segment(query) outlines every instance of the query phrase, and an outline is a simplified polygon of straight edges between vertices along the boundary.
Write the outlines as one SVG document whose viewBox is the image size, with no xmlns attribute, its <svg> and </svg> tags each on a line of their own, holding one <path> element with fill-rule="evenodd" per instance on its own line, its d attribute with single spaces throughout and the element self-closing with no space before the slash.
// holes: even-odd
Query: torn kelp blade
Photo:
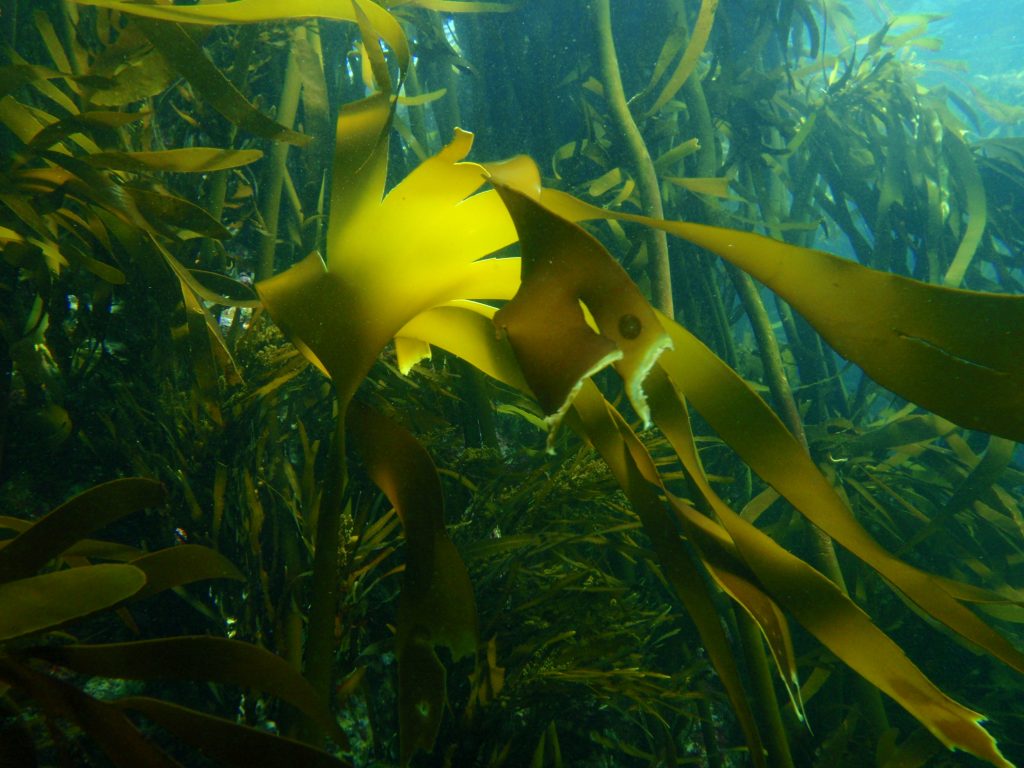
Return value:
<svg viewBox="0 0 1024 768">
<path fill-rule="evenodd" d="M 497 313 L 494 324 L 508 337 L 528 383 L 551 422 L 555 424 L 568 407 L 582 381 L 613 362 L 624 381 L 631 403 L 644 421 L 650 421 L 642 386 L 644 378 L 662 351 L 672 345 L 651 307 L 621 266 L 610 255 L 598 241 L 574 223 L 548 210 L 535 199 L 532 185 L 507 186 L 508 178 L 491 166 L 492 179 L 515 224 L 521 245 L 522 283 L 514 298 Z M 584 308 L 589 312 L 597 330 L 588 321 Z"/>
<path fill-rule="evenodd" d="M 1024 296 L 951 289 L 872 269 L 826 253 L 794 246 L 759 235 L 703 225 L 659 220 L 601 209 L 558 191 L 544 190 L 541 203 L 571 220 L 610 218 L 632 221 L 662 229 L 708 250 L 752 275 L 790 303 L 842 356 L 854 362 L 883 387 L 967 428 L 980 430 L 1024 442 Z"/>
</svg>

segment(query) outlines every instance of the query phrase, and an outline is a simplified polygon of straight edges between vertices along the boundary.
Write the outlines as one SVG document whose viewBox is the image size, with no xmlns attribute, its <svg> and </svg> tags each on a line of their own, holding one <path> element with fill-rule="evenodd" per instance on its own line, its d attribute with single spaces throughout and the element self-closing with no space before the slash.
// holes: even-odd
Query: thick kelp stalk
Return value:
<svg viewBox="0 0 1024 768">
<path fill-rule="evenodd" d="M 646 215 L 659 219 L 664 217 L 660 187 L 649 151 L 632 115 L 624 93 L 614 41 L 609 0 L 597 0 L 592 4 L 597 35 L 605 97 L 615 120 L 616 125 L 626 144 L 637 175 L 637 184 L 643 203 L 643 210 Z M 675 316 L 668 248 L 664 233 L 651 229 L 646 236 L 652 299 L 657 308 L 671 317 Z"/>
</svg>

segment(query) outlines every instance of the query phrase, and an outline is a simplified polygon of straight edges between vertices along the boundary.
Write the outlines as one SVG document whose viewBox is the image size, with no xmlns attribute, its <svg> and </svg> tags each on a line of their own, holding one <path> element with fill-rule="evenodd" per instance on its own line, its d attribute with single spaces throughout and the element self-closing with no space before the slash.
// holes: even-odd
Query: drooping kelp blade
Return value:
<svg viewBox="0 0 1024 768">
<path fill-rule="evenodd" d="M 128 565 L 98 565 L 64 570 L 0 584 L 0 603 L 3 607 L 0 617 L 0 641 L 6 640 L 57 626 L 69 621 L 115 605 L 139 591 L 145 583 L 145 575 L 138 569 Z"/>
<path fill-rule="evenodd" d="M 291 0 L 285 3 L 278 0 L 239 0 L 235 2 L 217 2 L 190 6 L 144 5 L 116 0 L 74 0 L 80 4 L 101 7 L 151 19 L 184 23 L 214 25 L 258 22 L 305 18 L 321 18 L 355 22 L 357 18 L 353 0 Z M 397 20 L 383 8 L 371 0 L 359 0 L 358 4 L 380 36 L 395 53 L 402 71 L 407 69 L 410 57 L 407 40 Z"/>
<path fill-rule="evenodd" d="M 0 656 L 0 680 L 22 692 L 39 705 L 49 719 L 62 719 L 74 723 L 88 733 L 89 738 L 105 752 L 110 764 L 116 768 L 180 768 L 180 763 L 172 759 L 147 740 L 126 716 L 111 704 L 96 699 L 80 691 L 73 685 Z"/>
<path fill-rule="evenodd" d="M 648 117 L 656 113 L 666 105 L 676 94 L 693 72 L 710 36 L 719 0 L 703 0 L 699 14 L 687 47 L 675 70 L 656 100 L 647 113 Z"/>
<path fill-rule="evenodd" d="M 142 570 L 146 577 L 146 586 L 133 596 L 136 599 L 150 596 L 164 590 L 203 580 L 226 578 L 244 582 L 245 577 L 230 561 L 218 552 L 203 546 L 191 544 L 183 544 L 143 555 L 131 561 L 131 565 Z"/>
<path fill-rule="evenodd" d="M 283 141 L 301 146 L 308 144 L 312 140 L 309 136 L 293 131 L 269 118 L 256 109 L 227 77 L 209 59 L 203 49 L 180 25 L 145 21 L 139 21 L 146 35 L 175 70 L 189 81 L 192 87 L 208 103 L 233 124 L 258 136 Z"/>
<path fill-rule="evenodd" d="M 1024 296 L 997 295 L 945 288 L 870 269 L 825 253 L 799 248 L 754 235 L 683 225 L 688 238 L 744 269 L 791 303 L 841 355 L 854 361 L 883 386 L 967 428 L 978 429 L 1021 441 L 1024 433 Z"/>
<path fill-rule="evenodd" d="M 980 724 L 983 716 L 953 701 L 934 685 L 905 654 L 902 649 L 873 624 L 870 618 L 828 578 L 779 545 L 767 535 L 735 513 L 717 495 L 707 481 L 700 463 L 686 410 L 665 374 L 660 371 L 651 376 L 650 400 L 655 421 L 668 438 L 700 494 L 713 510 L 735 544 L 743 561 L 750 567 L 763 587 L 806 628 L 845 663 L 902 705 L 947 747 L 963 749 L 996 765 L 1008 766 L 991 736 Z"/>
<path fill-rule="evenodd" d="M 861 366 L 871 377 L 890 390 L 965 427 L 977 429 L 1019 441 L 1024 440 L 1024 296 L 1002 295 L 946 288 L 879 271 L 825 253 L 783 243 L 758 235 L 702 225 L 663 221 L 598 209 L 560 192 L 545 190 L 541 202 L 573 220 L 610 217 L 633 221 L 660 228 L 711 251 L 760 280 L 796 308 L 840 354 Z"/>
<path fill-rule="evenodd" d="M 346 740 L 329 711 L 322 705 L 312 687 L 290 664 L 266 650 L 240 641 L 213 637 L 185 636 L 162 639 L 99 645 L 73 645 L 31 648 L 28 652 L 31 656 L 87 675 L 127 679 L 158 680 L 199 680 L 237 685 L 262 691 L 288 702 L 302 711 L 326 730 L 337 743 L 344 744 Z"/>
<path fill-rule="evenodd" d="M 50 560 L 93 532 L 125 516 L 149 507 L 159 506 L 165 499 L 165 490 L 159 482 L 143 478 L 124 478 L 93 487 L 66 502 L 41 518 L 0 550 L 0 582 L 32 574 Z"/>
<path fill-rule="evenodd" d="M 232 150 L 207 147 L 194 147 L 183 149 L 174 149 L 155 151 L 123 152 L 115 151 L 94 153 L 84 159 L 91 165 L 102 168 L 137 172 L 152 171 L 164 171 L 194 173 L 205 173 L 244 166 L 260 159 L 264 154 L 259 150 Z"/>
<path fill-rule="evenodd" d="M 1024 672 L 1024 654 L 952 597 L 937 578 L 902 561 L 880 546 L 860 524 L 802 447 L 763 400 L 731 369 L 690 333 L 674 322 L 662 319 L 675 347 L 663 355 L 659 363 L 686 399 L 751 468 L 817 526 L 884 577 L 927 613 L 951 629 L 1016 669 Z"/>
<path fill-rule="evenodd" d="M 367 466 L 368 473 L 393 504 L 402 522 L 406 540 L 407 558 L 398 613 L 396 651 L 399 667 L 399 716 L 402 764 L 407 764 L 417 749 L 432 750 L 446 705 L 445 669 L 434 649 L 440 645 L 448 647 L 455 659 L 475 652 L 477 643 L 476 609 L 468 573 L 444 526 L 442 487 L 430 457 L 410 433 L 358 401 L 351 406 L 348 416 L 349 431 Z"/>
<path fill-rule="evenodd" d="M 663 504 L 659 498 L 657 488 L 642 475 L 609 412 L 609 407 L 593 383 L 587 380 L 574 401 L 570 423 L 590 441 L 606 462 L 640 518 L 666 577 L 697 626 L 703 643 L 723 683 L 744 732 L 754 765 L 765 765 L 761 738 L 740 676 L 739 669 L 705 581 L 693 563 Z"/>
<path fill-rule="evenodd" d="M 278 768 L 282 766 L 301 766 L 305 768 L 347 768 L 350 764 L 305 744 L 231 721 L 157 699 L 146 697 L 126 697 L 112 702 L 118 709 L 141 714 L 168 730 L 184 743 L 193 746 L 220 765 L 259 768 Z"/>
</svg>

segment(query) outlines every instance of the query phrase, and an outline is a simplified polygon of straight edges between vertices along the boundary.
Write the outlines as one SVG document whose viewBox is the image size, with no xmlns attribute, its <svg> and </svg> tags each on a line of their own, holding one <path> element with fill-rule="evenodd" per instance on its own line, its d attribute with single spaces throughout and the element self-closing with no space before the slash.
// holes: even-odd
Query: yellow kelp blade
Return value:
<svg viewBox="0 0 1024 768">
<path fill-rule="evenodd" d="M 613 218 L 639 222 L 681 237 L 712 252 L 755 277 L 792 304 L 841 355 L 853 361 L 885 388 L 963 426 L 1024 442 L 1024 296 L 992 294 L 941 287 L 864 267 L 836 256 L 779 242 L 759 235 L 703 225 L 658 220 L 596 208 L 559 191 L 545 190 L 540 199 L 544 205 L 570 219 Z"/>
<path fill-rule="evenodd" d="M 649 395 L 655 421 L 671 443 L 687 472 L 734 542 L 740 554 L 766 590 L 796 617 L 798 621 L 845 663 L 899 703 L 949 748 L 963 749 L 1002 768 L 1010 768 L 992 737 L 980 724 L 985 717 L 951 700 L 927 678 L 894 642 L 872 623 L 871 619 L 830 580 L 805 562 L 784 549 L 767 535 L 735 513 L 719 498 L 707 481 L 700 463 L 685 406 L 666 376 L 652 374 Z M 674 366 L 678 375 L 693 368 L 688 358 L 684 365 Z M 673 351 L 666 354 L 666 359 L 683 354 Z"/>
<path fill-rule="evenodd" d="M 85 157 L 84 160 L 94 167 L 135 172 L 156 171 L 163 171 L 193 173 L 204 173 L 244 166 L 261 159 L 264 154 L 259 150 L 235 150 L 206 147 L 191 147 L 193 148 L 132 152 L 99 152 Z"/>
<path fill-rule="evenodd" d="M 507 334 L 528 382 L 545 412 L 554 423 L 565 412 L 582 380 L 614 361 L 634 407 L 646 422 L 648 414 L 641 383 L 660 353 L 671 344 L 652 309 L 620 265 L 615 262 L 599 242 L 574 224 L 546 209 L 526 191 L 503 185 L 503 175 L 492 178 L 515 223 L 521 245 L 522 283 L 515 297 L 496 314 L 495 325 Z M 580 303 L 591 313 L 599 332 L 595 332 L 587 322 Z"/>
<path fill-rule="evenodd" d="M 79 3 L 152 19 L 190 24 L 213 25 L 246 23 L 306 18 L 321 18 L 357 22 L 356 11 L 352 0 L 291 0 L 284 2 L 277 0 L 239 0 L 235 2 L 217 2 L 189 6 L 145 5 L 117 0 L 74 0 Z M 359 0 L 358 4 L 380 36 L 395 53 L 402 74 L 408 69 L 410 53 L 405 35 L 396 19 L 387 11 L 371 0 Z"/>
<path fill-rule="evenodd" d="M 391 502 L 403 523 L 407 556 L 398 611 L 396 648 L 399 670 L 399 715 L 401 763 L 406 766 L 418 749 L 432 751 L 444 711 L 446 670 L 436 655 L 435 646 L 447 646 L 455 660 L 477 651 L 477 617 L 469 573 L 444 527 L 442 487 L 434 465 L 420 443 L 406 430 L 365 405 L 354 403 L 347 414 L 350 436 L 366 464 L 369 475 Z"/>
<path fill-rule="evenodd" d="M 223 116 L 235 125 L 261 137 L 283 141 L 299 146 L 305 146 L 311 141 L 311 137 L 294 131 L 266 116 L 253 105 L 208 57 L 202 46 L 179 25 L 143 20 L 137 23 L 155 47 L 176 72 L 187 79 L 195 92 Z"/>
<path fill-rule="evenodd" d="M 443 349 L 462 358 L 481 371 L 495 379 L 528 394 L 532 394 L 508 340 L 497 336 L 494 329 L 493 317 L 497 310 L 489 305 L 467 301 L 458 301 L 420 313 L 400 330 L 398 337 L 411 339 Z"/>
<path fill-rule="evenodd" d="M 999 766 L 1010 766 L 1000 754 L 994 740 L 980 724 L 984 717 L 956 703 L 935 686 L 906 656 L 900 647 L 886 636 L 854 602 L 821 573 L 796 556 L 782 548 L 763 532 L 731 510 L 716 494 L 700 464 L 684 402 L 664 372 L 650 376 L 649 395 L 655 423 L 665 434 L 700 494 L 715 512 L 735 544 L 744 562 L 748 563 L 765 589 L 796 617 L 801 624 L 856 672 L 892 697 L 949 748 L 963 750 Z M 691 361 L 688 357 L 676 369 L 677 374 L 690 367 Z M 665 356 L 668 365 L 671 357 L 685 355 L 674 350 Z"/>
<path fill-rule="evenodd" d="M 859 523 L 802 447 L 763 400 L 732 370 L 695 337 L 676 323 L 663 318 L 663 322 L 674 343 L 674 348 L 664 354 L 659 362 L 681 394 L 704 418 L 726 443 L 764 480 L 774 488 L 808 519 L 881 575 L 923 610 L 958 634 L 1019 671 L 1024 671 L 1024 654 L 951 596 L 937 578 L 898 559 L 879 545 Z"/>
<path fill-rule="evenodd" d="M 965 188 L 967 221 L 961 242 L 943 279 L 944 285 L 955 288 L 960 286 L 979 245 L 987 223 L 987 201 L 983 182 L 972 154 L 966 142 L 947 127 L 943 137 L 943 144 L 948 153 L 951 168 Z"/>
<path fill-rule="evenodd" d="M 282 273 L 257 284 L 257 290 L 272 318 L 311 361 L 332 378 L 344 407 L 386 344 L 417 314 L 456 298 L 506 298 L 514 290 L 515 272 L 506 259 L 482 258 L 516 240 L 515 230 L 503 205 L 494 190 L 473 194 L 485 181 L 483 167 L 461 161 L 471 147 L 472 135 L 461 131 L 438 155 L 425 161 L 382 199 L 387 167 L 387 133 L 391 112 L 391 100 L 381 93 L 340 110 L 326 263 L 315 253 Z"/>
<path fill-rule="evenodd" d="M 693 72 L 710 36 L 719 0 L 702 0 L 702 4 L 687 47 L 675 70 L 651 108 L 645 113 L 645 117 L 653 116 L 667 104 L 676 94 Z"/>
</svg>

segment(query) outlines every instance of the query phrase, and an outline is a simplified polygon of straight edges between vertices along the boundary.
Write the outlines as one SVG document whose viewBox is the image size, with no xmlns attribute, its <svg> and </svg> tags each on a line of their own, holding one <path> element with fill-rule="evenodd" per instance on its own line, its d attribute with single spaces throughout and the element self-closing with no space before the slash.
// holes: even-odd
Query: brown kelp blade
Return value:
<svg viewBox="0 0 1024 768">
<path fill-rule="evenodd" d="M 834 348 L 886 388 L 962 426 L 1024 441 L 1024 297 L 951 289 L 872 269 L 826 253 L 795 246 L 751 233 L 689 223 L 658 220 L 596 208 L 558 191 L 544 190 L 541 203 L 571 220 L 614 218 L 642 223 L 681 237 L 716 254 L 760 280 L 796 308 Z"/>
<path fill-rule="evenodd" d="M 666 578 L 696 624 L 703 643 L 728 695 L 734 711 L 741 724 L 754 765 L 765 766 L 763 745 L 748 697 L 742 684 L 739 669 L 706 582 L 692 560 L 667 513 L 667 508 L 658 495 L 658 488 L 643 475 L 612 414 L 612 409 L 589 379 L 581 388 L 574 401 L 568 422 L 592 444 L 606 462 L 637 513 L 652 544 Z"/>
<path fill-rule="evenodd" d="M 980 724 L 983 716 L 953 701 L 932 683 L 892 640 L 887 637 L 855 603 L 824 575 L 779 545 L 767 535 L 735 513 L 717 496 L 703 473 L 685 407 L 666 376 L 652 376 L 651 401 L 655 421 L 668 438 L 702 497 L 713 510 L 762 587 L 841 660 L 899 703 L 949 748 L 963 749 L 998 766 L 1008 766 L 991 735 Z M 682 358 L 682 353 L 674 351 L 666 355 L 666 363 L 677 355 Z M 680 366 L 672 366 L 678 375 L 684 372 Z"/>
<path fill-rule="evenodd" d="M 346 744 L 346 739 L 334 719 L 308 682 L 288 662 L 257 646 L 231 639 L 197 636 L 185 636 L 152 640 L 98 645 L 73 645 L 31 648 L 27 654 L 87 675 L 126 679 L 157 680 L 194 680 L 233 684 L 262 691 L 288 702 L 306 714 L 326 731 L 338 744 Z"/>
<path fill-rule="evenodd" d="M 34 523 L 0 550 L 0 583 L 16 578 L 32 575 L 47 562 L 93 532 L 123 517 L 146 508 L 162 505 L 167 493 L 159 482 L 144 478 L 123 478 L 94 486 L 59 506 Z"/>
<path fill-rule="evenodd" d="M 477 615 L 468 571 L 444 527 L 442 488 L 436 470 L 426 451 L 409 432 L 367 406 L 356 401 L 347 414 L 349 432 L 374 482 L 382 489 L 398 513 L 405 531 L 407 558 L 398 613 L 396 645 L 399 668 L 399 718 L 402 764 L 407 764 L 418 749 L 432 750 L 444 711 L 446 699 L 446 671 L 435 651 L 436 646 L 447 646 L 455 659 L 474 653 L 477 646 Z"/>
<path fill-rule="evenodd" d="M 613 362 L 625 382 L 627 394 L 644 421 L 649 420 L 642 385 L 643 380 L 660 353 L 671 343 L 658 322 L 654 311 L 620 265 L 615 262 L 599 242 L 576 225 L 544 208 L 524 184 L 514 189 L 496 167 L 491 167 L 493 181 L 514 221 L 521 245 L 522 275 L 519 291 L 495 316 L 495 325 L 508 336 L 527 381 L 551 420 L 557 422 L 583 380 Z M 592 327 L 580 304 L 588 311 L 597 330 Z"/>
<path fill-rule="evenodd" d="M 155 722 L 173 734 L 184 743 L 192 746 L 221 765 L 242 768 L 278 768 L 282 766 L 302 766 L 306 768 L 343 768 L 351 764 L 309 745 L 225 719 L 150 697 L 126 697 L 115 701 L 112 705 L 123 711 L 138 713 Z"/>
<path fill-rule="evenodd" d="M 1007 640 L 954 598 L 936 577 L 901 560 L 884 549 L 861 525 L 797 440 L 791 435 L 774 412 L 738 375 L 689 332 L 674 322 L 664 319 L 665 327 L 673 338 L 674 349 L 662 356 L 660 363 L 682 395 L 757 474 L 773 487 L 807 518 L 853 554 L 875 570 L 923 610 L 958 634 L 1019 671 L 1024 671 L 1024 655 Z"/>
<path fill-rule="evenodd" d="M 73 620 L 113 606 L 137 593 L 145 584 L 145 574 L 134 566 L 119 564 L 102 564 L 58 571 L 28 578 L 17 579 L 0 585 L 0 605 L 4 606 L 0 618 L 0 642 L 56 627 Z"/>
</svg>

